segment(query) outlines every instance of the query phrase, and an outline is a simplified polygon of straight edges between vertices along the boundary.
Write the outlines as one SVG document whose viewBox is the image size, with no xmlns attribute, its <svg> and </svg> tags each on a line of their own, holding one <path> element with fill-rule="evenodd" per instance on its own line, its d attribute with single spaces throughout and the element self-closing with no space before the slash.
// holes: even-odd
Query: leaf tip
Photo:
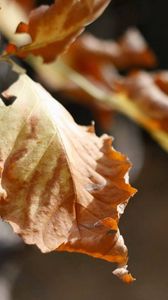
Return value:
<svg viewBox="0 0 168 300">
<path fill-rule="evenodd" d="M 130 274 L 132 273 L 129 273 L 127 269 L 127 265 L 125 266 L 120 267 L 116 269 L 113 272 L 111 272 L 125 283 L 129 284 L 133 283 L 136 279 Z"/>
</svg>

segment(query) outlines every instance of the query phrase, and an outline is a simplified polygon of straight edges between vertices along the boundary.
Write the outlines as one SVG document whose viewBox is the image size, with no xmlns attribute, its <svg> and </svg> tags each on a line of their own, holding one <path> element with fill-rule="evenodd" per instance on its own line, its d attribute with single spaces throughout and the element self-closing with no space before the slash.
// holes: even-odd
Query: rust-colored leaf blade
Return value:
<svg viewBox="0 0 168 300">
<path fill-rule="evenodd" d="M 66 50 L 66 49 L 84 29 L 84 27 L 95 20 L 101 14 L 108 4 L 111 0 L 57 0 L 50 6 L 41 6 L 31 12 L 29 20 L 28 28 L 28 32 L 32 39 L 32 43 L 25 45 L 22 47 L 18 48 L 15 54 L 21 57 L 25 57 L 30 54 L 33 54 L 38 56 L 42 56 L 45 62 L 49 62 L 53 60 L 60 54 Z"/>
<path fill-rule="evenodd" d="M 126 157 L 111 148 L 112 140 L 107 134 L 99 138 L 95 135 L 93 126 L 85 127 L 77 125 L 67 111 L 39 85 L 31 80 L 25 75 L 21 75 L 19 80 L 9 88 L 8 93 L 18 97 L 13 104 L 7 107 L 0 102 L 0 137 L 1 186 L 0 197 L 0 216 L 11 224 L 15 232 L 21 235 L 27 244 L 36 244 L 44 252 L 56 250 L 76 251 L 117 263 L 121 269 L 121 278 L 126 278 L 123 270 L 127 262 L 127 249 L 118 228 L 118 221 L 130 197 L 136 192 L 129 184 L 127 176 L 130 164 Z"/>
</svg>

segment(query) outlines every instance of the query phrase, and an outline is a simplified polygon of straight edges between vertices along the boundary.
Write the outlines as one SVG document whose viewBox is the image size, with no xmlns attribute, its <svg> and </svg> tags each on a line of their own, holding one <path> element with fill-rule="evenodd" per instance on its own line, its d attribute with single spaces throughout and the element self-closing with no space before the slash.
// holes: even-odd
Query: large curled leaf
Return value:
<svg viewBox="0 0 168 300">
<path fill-rule="evenodd" d="M 111 0 L 57 0 L 50 6 L 41 6 L 30 13 L 29 23 L 26 27 L 24 23 L 20 23 L 17 29 L 17 33 L 21 33 L 25 32 L 29 34 L 32 38 L 32 42 L 17 49 L 11 45 L 7 48 L 9 52 L 13 52 L 17 55 L 21 57 L 25 57 L 30 54 L 39 55 L 43 57 L 45 62 L 49 62 L 53 60 L 61 53 L 66 49 L 68 45 L 72 43 L 77 36 L 84 30 L 84 27 L 94 21 L 104 10 Z"/>
<path fill-rule="evenodd" d="M 126 267 L 127 259 L 127 250 L 118 228 L 118 221 L 130 197 L 136 192 L 127 182 L 127 173 L 131 165 L 126 158 L 111 147 L 112 140 L 107 134 L 99 138 L 95 135 L 93 126 L 87 127 L 77 125 L 69 113 L 38 84 L 34 82 L 25 75 L 21 75 L 19 80 L 7 92 L 16 95 L 17 99 L 11 106 L 7 107 L 2 102 L 0 106 L 0 162 L 1 171 L 0 216 L 11 224 L 15 232 L 21 235 L 27 244 L 36 244 L 44 252 L 55 250 L 62 251 L 75 251 L 84 253 L 119 264 L 116 274 L 127 282 L 133 281 L 131 275 L 127 273 Z"/>
</svg>

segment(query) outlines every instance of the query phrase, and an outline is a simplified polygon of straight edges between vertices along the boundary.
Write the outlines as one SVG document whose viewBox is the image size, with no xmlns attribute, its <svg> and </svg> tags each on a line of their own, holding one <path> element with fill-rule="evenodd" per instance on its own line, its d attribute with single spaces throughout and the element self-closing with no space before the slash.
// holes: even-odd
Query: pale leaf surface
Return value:
<svg viewBox="0 0 168 300">
<path fill-rule="evenodd" d="M 0 103 L 0 155 L 1 179 L 0 202 L 0 216 L 11 224 L 15 232 L 22 236 L 26 243 L 35 244 L 45 253 L 53 250 L 64 251 L 75 251 L 88 254 L 112 262 L 118 263 L 120 272 L 116 274 L 127 282 L 133 280 L 126 270 L 127 256 L 127 249 L 118 228 L 118 221 L 130 197 L 136 192 L 128 183 L 128 171 L 131 165 L 125 157 L 111 147 L 112 140 L 107 134 L 99 138 L 95 135 L 93 126 L 87 127 L 77 125 L 69 113 L 38 84 L 34 82 L 25 75 L 21 75 L 19 80 L 8 89 L 7 93 L 18 97 L 11 106 L 5 106 L 3 102 Z"/>
</svg>

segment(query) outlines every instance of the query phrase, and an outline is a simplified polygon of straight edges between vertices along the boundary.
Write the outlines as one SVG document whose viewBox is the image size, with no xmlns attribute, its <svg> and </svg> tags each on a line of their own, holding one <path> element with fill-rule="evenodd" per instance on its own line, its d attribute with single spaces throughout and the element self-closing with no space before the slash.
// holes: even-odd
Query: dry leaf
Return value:
<svg viewBox="0 0 168 300">
<path fill-rule="evenodd" d="M 138 72 L 134 73 L 124 79 L 120 85 L 119 91 L 126 93 L 127 97 L 135 103 L 139 108 L 142 111 L 148 116 L 152 127 L 152 123 L 154 128 L 155 129 L 161 129 L 168 132 L 168 97 L 159 86 L 155 82 L 156 79 L 146 72 L 142 71 Z"/>
<path fill-rule="evenodd" d="M 110 0 L 55 0 L 53 5 L 47 6 L 41 6 L 31 12 L 28 25 L 21 23 L 15 32 L 20 33 L 26 32 L 32 37 L 32 42 L 17 49 L 14 45 L 9 45 L 7 49 L 8 53 L 14 53 L 21 57 L 25 57 L 30 54 L 42 56 L 45 62 L 49 62 L 54 60 L 59 54 L 65 51 L 65 50 L 75 39 L 84 29 L 84 27 L 92 22 L 101 15 L 105 8 L 109 4 Z"/>
<path fill-rule="evenodd" d="M 156 66 L 157 62 L 156 56 L 155 55 L 153 51 L 151 50 L 146 41 L 138 29 L 134 28 L 129 28 L 126 32 L 118 41 L 118 54 L 116 50 L 116 58 L 114 55 L 115 66 L 119 69 L 125 69 L 138 67 L 145 68 L 150 68 Z"/>
<path fill-rule="evenodd" d="M 150 48 L 141 34 L 136 28 L 129 28 L 123 35 L 123 36 L 116 41 L 110 40 L 105 40 L 99 39 L 90 34 L 84 34 L 77 39 L 71 46 L 66 54 L 65 53 L 64 59 L 75 69 L 80 72 L 83 72 L 94 76 L 97 75 L 97 68 L 101 68 L 106 65 L 112 65 L 119 69 L 127 69 L 131 68 L 140 67 L 150 68 L 156 66 L 156 56 Z"/>
<path fill-rule="evenodd" d="M 0 211 L 1 217 L 12 225 L 14 231 L 22 236 L 26 243 L 35 244 L 44 252 L 55 250 L 60 251 L 77 251 L 112 262 L 117 262 L 121 271 L 116 274 L 127 282 L 133 279 L 126 269 L 127 257 L 127 250 L 118 228 L 119 217 L 123 212 L 129 198 L 136 192 L 128 183 L 128 171 L 131 165 L 126 158 L 111 147 L 112 140 L 107 134 L 99 138 L 95 135 L 93 126 L 87 127 L 77 125 L 69 113 L 38 84 L 34 82 L 25 75 L 21 75 L 19 80 L 8 89 L 8 94 L 14 94 L 17 98 L 11 106 L 6 107 L 2 101 L 0 105 L 0 162 L 1 172 Z"/>
<path fill-rule="evenodd" d="M 80 37 L 74 42 L 66 53 L 62 58 L 65 64 L 69 66 L 74 70 L 81 74 L 90 81 L 96 86 L 100 86 L 104 91 L 114 91 L 115 89 L 114 81 L 120 77 L 118 73 L 116 68 L 121 69 L 129 68 L 134 67 L 153 67 L 156 63 L 156 59 L 154 53 L 150 49 L 138 30 L 136 29 L 130 28 L 119 40 L 118 42 L 112 41 L 107 41 L 99 39 L 90 34 L 84 34 Z M 75 89 L 71 85 L 67 88 L 67 82 L 64 83 L 60 83 L 60 88 L 68 93 L 68 89 Z M 57 89 L 59 84 L 55 83 Z M 49 68 L 47 73 L 49 73 Z M 52 85 L 53 88 L 53 82 Z"/>
</svg>

